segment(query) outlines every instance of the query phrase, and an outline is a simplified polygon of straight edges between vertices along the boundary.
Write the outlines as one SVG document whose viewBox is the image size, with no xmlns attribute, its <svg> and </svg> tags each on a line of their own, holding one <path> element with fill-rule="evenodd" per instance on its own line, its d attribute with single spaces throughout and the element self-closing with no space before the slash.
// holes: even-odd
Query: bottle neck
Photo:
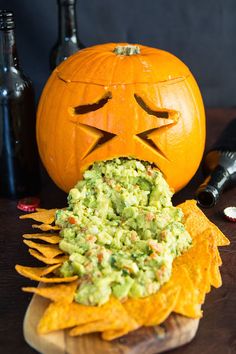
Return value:
<svg viewBox="0 0 236 354">
<path fill-rule="evenodd" d="M 59 38 L 60 42 L 64 42 L 70 40 L 71 40 L 75 43 L 77 43 L 77 37 L 76 16 L 76 11 L 75 7 L 76 3 L 76 0 L 58 0 L 59 16 Z"/>
<path fill-rule="evenodd" d="M 3 30 L 0 30 L 0 66 L 1 70 L 8 71 L 9 69 L 14 68 L 18 69 L 19 67 L 17 52 L 16 47 L 14 29 L 7 29 Z"/>
<path fill-rule="evenodd" d="M 230 183 L 231 179 L 231 176 L 229 172 L 223 167 L 219 165 L 214 169 L 214 170 L 211 175 L 207 177 L 205 181 L 201 184 L 196 193 L 196 196 L 199 204 L 204 207 L 210 207 L 214 206 L 219 198 L 220 195 L 226 186 Z"/>
</svg>

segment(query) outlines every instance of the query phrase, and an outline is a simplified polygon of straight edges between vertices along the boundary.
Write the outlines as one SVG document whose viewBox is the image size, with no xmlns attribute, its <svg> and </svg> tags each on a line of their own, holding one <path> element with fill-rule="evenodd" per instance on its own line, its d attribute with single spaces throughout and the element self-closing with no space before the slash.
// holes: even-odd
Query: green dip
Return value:
<svg viewBox="0 0 236 354">
<path fill-rule="evenodd" d="M 76 186 L 70 190 L 68 198 L 69 207 L 65 210 L 58 210 L 56 214 L 56 224 L 62 227 L 60 248 L 69 254 L 69 259 L 60 268 L 60 275 L 65 277 L 77 274 L 82 279 L 74 299 L 79 303 L 89 305 L 101 305 L 108 301 L 111 294 L 122 300 L 128 297 L 144 297 L 157 292 L 162 285 L 170 279 L 173 260 L 190 247 L 191 239 L 182 222 L 183 214 L 180 208 L 173 207 L 171 201 L 172 193 L 168 185 L 160 172 L 152 168 L 150 164 L 133 159 L 126 159 L 118 158 L 110 161 L 94 163 L 92 167 L 84 173 L 84 179 L 78 182 Z"/>
</svg>

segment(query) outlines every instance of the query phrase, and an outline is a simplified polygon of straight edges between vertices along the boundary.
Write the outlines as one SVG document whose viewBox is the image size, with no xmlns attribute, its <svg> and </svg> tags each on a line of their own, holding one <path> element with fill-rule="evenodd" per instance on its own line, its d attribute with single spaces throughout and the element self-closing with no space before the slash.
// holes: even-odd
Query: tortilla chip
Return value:
<svg viewBox="0 0 236 354">
<path fill-rule="evenodd" d="M 220 231 L 218 227 L 209 220 L 205 215 L 197 206 L 195 200 L 188 200 L 176 207 L 181 208 L 184 214 L 184 224 L 186 228 L 190 234 L 193 240 L 201 238 L 201 234 L 207 229 L 211 229 L 211 236 L 215 238 L 218 246 L 223 246 L 231 244 L 226 236 Z"/>
<path fill-rule="evenodd" d="M 32 242 L 34 241 L 27 240 L 23 240 L 24 243 L 31 248 L 35 249 L 40 252 L 43 256 L 50 259 L 55 257 L 61 254 L 64 254 L 64 250 L 63 252 L 57 245 L 48 245 Z"/>
<path fill-rule="evenodd" d="M 147 326 L 152 326 L 157 325 L 163 322 L 164 322 L 174 309 L 179 296 L 180 291 L 180 287 L 174 286 L 176 287 L 170 287 L 169 284 L 166 284 L 166 289 L 164 285 L 163 289 L 163 293 L 156 294 L 155 299 L 153 304 L 154 304 L 155 313 L 152 313 L 149 318 L 145 321 L 144 325 Z"/>
<path fill-rule="evenodd" d="M 63 284 L 53 286 L 37 287 L 23 287 L 22 290 L 26 292 L 29 292 L 34 293 L 45 298 L 47 298 L 54 302 L 63 301 L 70 303 L 73 301 L 75 292 L 77 288 L 78 284 L 78 280 L 72 282 L 65 285 Z"/>
<path fill-rule="evenodd" d="M 222 280 L 220 272 L 219 267 L 222 263 L 222 262 L 217 246 L 213 244 L 214 245 L 210 245 L 210 251 L 212 255 L 211 259 L 210 270 L 210 284 L 216 288 L 220 287 L 222 284 Z"/>
<path fill-rule="evenodd" d="M 54 226 L 47 224 L 33 224 L 32 227 L 38 229 L 40 229 L 42 231 L 49 231 L 53 230 L 55 231 L 60 230 L 60 227 L 56 225 Z"/>
<path fill-rule="evenodd" d="M 54 265 L 43 267 L 40 267 L 42 270 L 41 276 L 44 276 L 49 274 L 53 272 L 60 267 L 60 264 L 54 264 Z M 44 268 L 44 271 L 43 269 Z"/>
<path fill-rule="evenodd" d="M 222 286 L 222 280 L 221 275 L 219 269 L 220 268 L 216 265 L 212 266 L 210 271 L 211 281 L 211 285 L 215 287 L 216 288 L 218 288 Z"/>
<path fill-rule="evenodd" d="M 140 325 L 150 326 L 157 325 L 163 322 L 167 318 L 174 308 L 178 298 L 180 290 L 180 286 L 169 286 L 169 283 L 166 283 L 158 292 L 152 295 L 148 296 L 144 298 L 131 298 L 122 304 L 130 316 Z"/>
<path fill-rule="evenodd" d="M 139 328 L 140 326 L 134 319 L 130 318 L 128 322 L 129 323 L 125 323 L 125 326 L 117 330 L 112 329 L 106 330 L 102 333 L 102 339 L 109 341 L 110 341 L 125 335 L 132 331 L 133 331 Z"/>
<path fill-rule="evenodd" d="M 209 251 L 209 246 L 210 242 L 209 239 L 205 238 L 204 241 L 197 243 L 186 252 L 181 255 L 174 260 L 174 264 L 178 267 L 184 265 L 186 268 L 195 288 L 198 290 L 197 303 L 201 305 L 204 301 L 206 292 L 210 285 L 210 273 L 211 255 Z"/>
<path fill-rule="evenodd" d="M 218 266 L 221 266 L 222 264 L 222 260 L 220 256 L 220 253 L 218 248 L 216 248 L 215 253 L 214 255 L 216 259 L 216 264 L 217 262 Z"/>
<path fill-rule="evenodd" d="M 110 312 L 106 317 L 101 320 L 86 323 L 82 325 L 74 327 L 69 333 L 72 336 L 83 335 L 81 334 L 96 332 L 104 332 L 104 335 L 108 341 L 121 336 L 140 327 L 140 325 L 133 319 L 129 315 L 120 302 L 119 301 L 119 306 L 115 306 L 116 311 Z M 118 301 L 120 300 L 115 300 Z"/>
<path fill-rule="evenodd" d="M 55 265 L 43 267 L 27 267 L 19 265 L 16 265 L 15 268 L 20 275 L 21 273 L 21 269 L 23 269 L 29 272 L 33 271 L 32 272 L 33 274 L 39 277 L 46 275 L 52 272 L 60 266 L 60 265 L 57 264 Z"/>
<path fill-rule="evenodd" d="M 23 238 L 28 239 L 38 239 L 46 242 L 52 244 L 59 244 L 62 238 L 57 234 L 51 234 L 38 233 L 34 234 L 25 234 L 24 233 Z"/>
<path fill-rule="evenodd" d="M 44 313 L 38 325 L 37 330 L 39 334 L 45 334 L 53 331 L 72 327 L 77 326 L 96 321 L 114 320 L 119 317 L 122 318 L 123 315 L 128 316 L 122 305 L 117 299 L 111 298 L 107 303 L 101 306 L 89 306 L 83 305 L 73 302 L 69 304 L 65 301 L 55 302 L 50 304 Z"/>
<path fill-rule="evenodd" d="M 21 214 L 20 219 L 32 219 L 39 222 L 46 224 L 50 224 L 54 222 L 55 220 L 55 213 L 57 209 L 52 209 L 48 210 L 41 210 L 33 213 L 22 215 Z"/>
<path fill-rule="evenodd" d="M 198 303 L 198 290 L 195 286 L 189 275 L 186 265 L 177 266 L 173 263 L 173 268 L 172 275 L 169 281 L 170 284 L 173 284 L 173 286 L 180 285 L 180 293 L 177 301 L 173 310 L 175 312 L 183 315 L 187 317 L 198 318 L 202 317 L 202 312 Z"/>
<path fill-rule="evenodd" d="M 107 330 L 102 333 L 102 339 L 109 341 L 110 341 L 123 336 L 129 333 L 130 332 L 135 330 L 139 328 L 140 326 L 132 319 L 130 319 L 129 323 L 124 327 L 122 329 L 116 330 Z"/>
<path fill-rule="evenodd" d="M 88 333 L 98 332 L 102 332 L 108 330 L 122 330 L 124 327 L 124 322 L 122 318 L 117 318 L 112 320 L 106 320 L 106 319 L 98 321 L 91 322 L 86 324 L 75 327 L 71 330 L 70 329 L 69 335 L 74 336 L 80 335 Z"/>
<path fill-rule="evenodd" d="M 209 281 L 206 285 L 205 292 L 209 292 L 212 284 L 215 287 L 220 287 L 222 283 L 219 267 L 222 263 L 220 255 L 217 246 L 224 246 L 229 244 L 229 241 L 219 229 L 214 224 L 210 222 L 204 214 L 196 205 L 196 201 L 187 201 L 179 206 L 183 210 L 185 217 L 185 221 L 184 223 L 186 228 L 192 237 L 193 239 L 193 247 L 200 244 L 202 242 L 207 239 L 209 240 L 208 247 L 208 252 L 209 274 Z"/>
<path fill-rule="evenodd" d="M 15 268 L 17 272 L 23 276 L 32 280 L 34 280 L 46 283 L 54 283 L 67 282 L 71 282 L 77 279 L 79 277 L 77 276 L 67 277 L 61 278 L 53 277 L 55 278 L 50 278 L 42 277 L 42 272 L 41 274 L 42 268 L 43 267 L 38 268 L 34 267 L 27 267 L 19 265 L 16 265 Z"/>
<path fill-rule="evenodd" d="M 32 256 L 46 264 L 61 264 L 67 260 L 68 260 L 68 256 L 58 256 L 53 258 L 49 258 L 45 257 L 39 252 L 35 250 L 30 248 L 31 249 L 28 249 L 29 252 Z"/>
</svg>

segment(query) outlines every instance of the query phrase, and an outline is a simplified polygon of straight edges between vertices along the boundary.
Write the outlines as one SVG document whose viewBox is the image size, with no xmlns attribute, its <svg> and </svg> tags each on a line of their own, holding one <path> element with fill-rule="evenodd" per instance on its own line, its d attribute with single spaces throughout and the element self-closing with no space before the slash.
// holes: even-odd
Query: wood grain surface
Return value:
<svg viewBox="0 0 236 354">
<path fill-rule="evenodd" d="M 28 344 L 43 354 L 133 354 L 149 354 L 160 353 L 178 347 L 191 341 L 195 335 L 199 324 L 199 320 L 189 319 L 180 315 L 172 314 L 162 325 L 153 327 L 143 327 L 120 338 L 109 342 L 102 340 L 99 334 L 92 334 L 73 337 L 69 336 L 68 331 L 58 331 L 45 335 L 38 335 L 36 329 L 38 322 L 50 301 L 37 295 L 34 295 L 27 310 L 24 320 L 23 330 L 25 339 Z"/>
<path fill-rule="evenodd" d="M 6 354 L 36 354 L 37 352 L 25 342 L 22 329 L 24 316 L 31 299 L 31 294 L 22 293 L 21 286 L 36 286 L 37 283 L 26 279 L 16 273 L 14 267 L 16 263 L 29 266 L 41 265 L 41 263 L 31 257 L 22 241 L 21 234 L 31 232 L 31 221 L 19 220 L 18 216 L 22 214 L 16 207 L 17 201 L 0 198 L 0 326 L 0 352 Z M 220 289 L 213 289 L 211 293 L 207 295 L 203 309 L 204 315 L 200 322 L 200 326 L 194 339 L 188 344 L 179 348 L 172 350 L 170 354 L 236 354 L 236 228 L 236 224 L 225 220 L 222 214 L 224 208 L 231 205 L 236 205 L 236 187 L 226 190 L 214 208 L 203 210 L 207 217 L 223 231 L 231 241 L 231 245 L 220 250 L 223 262 L 221 270 L 223 285 Z M 206 149 L 212 146 L 224 128 L 236 115 L 236 109 L 221 109 L 207 109 L 207 142 Z M 42 169 L 42 191 L 40 195 L 42 208 L 64 207 L 66 203 L 66 194 L 60 191 L 50 180 Z M 193 197 L 196 189 L 203 180 L 201 165 L 198 171 L 190 183 L 173 198 L 175 205 Z"/>
</svg>

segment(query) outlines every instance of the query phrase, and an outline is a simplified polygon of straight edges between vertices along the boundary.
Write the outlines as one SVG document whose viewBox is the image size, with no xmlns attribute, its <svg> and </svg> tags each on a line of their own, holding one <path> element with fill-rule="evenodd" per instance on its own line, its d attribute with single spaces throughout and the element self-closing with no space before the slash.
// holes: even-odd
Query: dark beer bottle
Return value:
<svg viewBox="0 0 236 354">
<path fill-rule="evenodd" d="M 39 174 L 38 155 L 35 136 L 35 115 L 34 94 L 31 81 L 25 76 L 19 66 L 15 40 L 13 12 L 4 10 L 0 10 L 0 195 L 2 196 L 15 198 L 35 195 L 39 189 Z"/>
<path fill-rule="evenodd" d="M 80 49 L 84 48 L 83 44 L 80 41 L 77 34 L 76 15 L 76 0 L 57 0 L 58 4 L 58 27 L 59 31 L 58 35 L 58 39 L 55 45 L 52 49 L 50 56 L 50 65 L 51 71 L 64 60 L 68 58 L 68 57 L 76 52 Z"/>
<path fill-rule="evenodd" d="M 213 148 L 206 154 L 203 165 L 205 173 L 207 177 L 203 183 L 201 184 L 196 193 L 196 197 L 199 204 L 203 207 L 211 207 L 215 205 L 221 194 L 223 190 L 227 187 L 232 187 L 236 185 L 236 119 L 234 119 L 225 129 Z"/>
</svg>

